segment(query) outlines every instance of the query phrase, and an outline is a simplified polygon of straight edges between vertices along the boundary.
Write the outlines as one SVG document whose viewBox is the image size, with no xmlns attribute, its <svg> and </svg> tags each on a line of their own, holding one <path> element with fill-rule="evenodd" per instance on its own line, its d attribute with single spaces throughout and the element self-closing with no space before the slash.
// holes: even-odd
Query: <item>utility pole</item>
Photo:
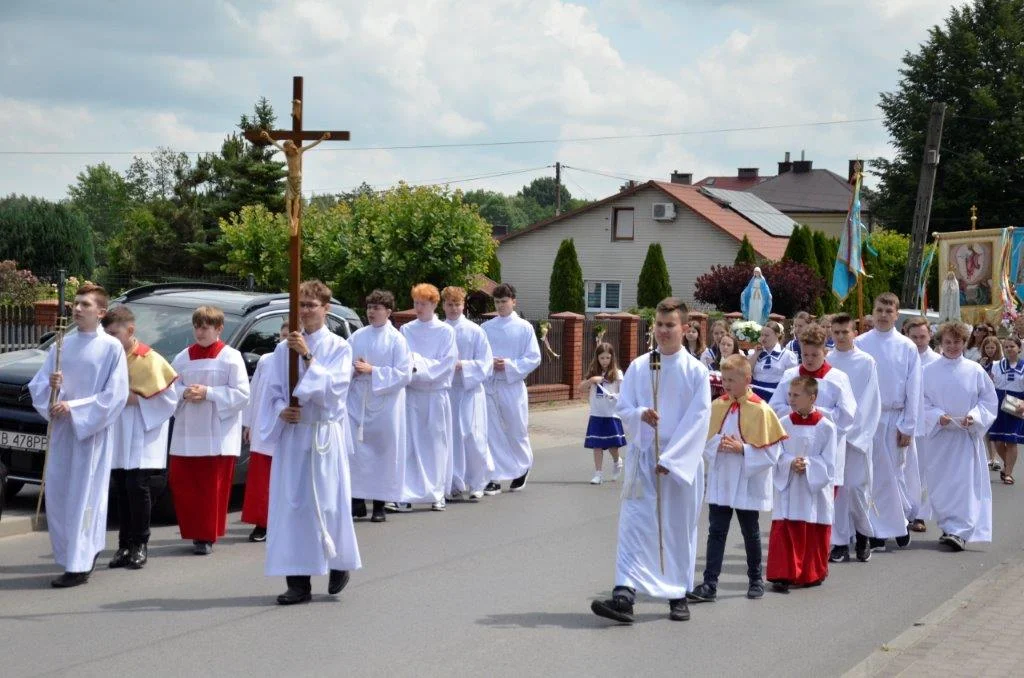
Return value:
<svg viewBox="0 0 1024 678">
<path fill-rule="evenodd" d="M 555 216 L 559 216 L 561 213 L 561 163 L 556 161 L 555 166 Z"/>
<path fill-rule="evenodd" d="M 927 240 L 937 167 L 939 163 L 941 142 L 946 103 L 932 102 L 931 110 L 920 174 L 917 196 L 913 218 L 911 240 L 901 297 L 905 308 L 916 308 L 919 302 L 918 295 L 920 268 L 924 250 Z"/>
</svg>

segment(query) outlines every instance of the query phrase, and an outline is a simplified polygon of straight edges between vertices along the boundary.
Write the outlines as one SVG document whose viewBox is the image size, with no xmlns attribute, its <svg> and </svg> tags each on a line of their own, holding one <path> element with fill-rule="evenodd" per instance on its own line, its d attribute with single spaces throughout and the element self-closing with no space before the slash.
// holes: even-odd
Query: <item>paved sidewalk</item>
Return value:
<svg viewBox="0 0 1024 678">
<path fill-rule="evenodd" d="M 850 678 L 862 677 L 965 676 L 976 678 L 991 676 L 1024 676 L 1024 554 L 998 565 L 957 593 L 949 600 L 892 641 L 888 642 L 845 675 Z M 946 557 L 957 558 L 956 554 L 942 554 Z"/>
</svg>

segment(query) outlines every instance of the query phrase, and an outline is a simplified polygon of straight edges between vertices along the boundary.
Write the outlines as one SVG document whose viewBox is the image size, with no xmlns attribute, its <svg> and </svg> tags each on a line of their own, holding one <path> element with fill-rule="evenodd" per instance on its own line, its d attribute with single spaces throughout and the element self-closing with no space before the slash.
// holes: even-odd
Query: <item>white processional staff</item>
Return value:
<svg viewBox="0 0 1024 678">
<path fill-rule="evenodd" d="M 664 574 L 664 551 L 662 509 L 661 474 L 657 471 L 660 463 L 660 443 L 658 425 L 654 426 L 655 479 L 656 499 L 656 510 L 659 546 L 659 561 L 661 573 Z M 653 350 L 649 357 L 653 402 L 653 410 L 658 413 L 658 392 L 660 384 L 661 364 L 661 355 L 657 350 Z"/>
<path fill-rule="evenodd" d="M 43 470 L 35 515 L 33 522 L 34 530 L 41 530 L 45 528 L 41 516 L 45 487 L 46 472 L 53 435 L 53 420 L 52 416 L 48 419 L 47 430 L 47 441 L 44 456 Z M 61 372 L 63 341 L 68 328 L 68 318 L 62 315 L 57 322 L 56 333 L 54 372 Z M 51 408 L 58 402 L 59 390 L 51 387 L 49 399 L 49 407 Z"/>
</svg>

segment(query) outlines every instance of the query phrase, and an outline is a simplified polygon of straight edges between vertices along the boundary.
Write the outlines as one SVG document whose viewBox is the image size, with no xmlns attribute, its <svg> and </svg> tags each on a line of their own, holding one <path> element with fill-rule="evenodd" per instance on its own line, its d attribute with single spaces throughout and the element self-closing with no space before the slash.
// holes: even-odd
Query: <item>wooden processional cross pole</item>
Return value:
<svg viewBox="0 0 1024 678">
<path fill-rule="evenodd" d="M 301 226 L 303 197 L 301 185 L 302 179 L 302 154 L 325 140 L 346 141 L 350 139 L 349 131 L 315 131 L 303 130 L 302 122 L 303 100 L 303 77 L 293 76 L 292 130 L 271 130 L 257 129 L 244 131 L 244 135 L 247 140 L 257 146 L 272 144 L 284 153 L 288 171 L 285 198 L 285 206 L 290 228 L 289 251 L 290 264 L 289 277 L 289 332 L 299 331 L 298 311 L 299 297 L 298 291 L 301 278 L 302 231 Z M 293 351 L 289 351 L 289 377 L 290 391 L 294 392 L 298 379 L 298 355 Z M 299 404 L 293 395 L 290 404 L 294 407 Z M 314 141 L 306 146 L 302 146 L 302 141 Z"/>
</svg>

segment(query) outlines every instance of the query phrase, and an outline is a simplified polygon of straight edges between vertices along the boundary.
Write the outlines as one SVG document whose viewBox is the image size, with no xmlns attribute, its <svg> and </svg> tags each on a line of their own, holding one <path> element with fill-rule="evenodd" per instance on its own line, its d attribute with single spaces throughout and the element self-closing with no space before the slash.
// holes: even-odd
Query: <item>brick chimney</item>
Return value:
<svg viewBox="0 0 1024 678">
<path fill-rule="evenodd" d="M 672 184 L 691 185 L 692 183 L 692 173 L 681 173 L 677 171 L 672 171 L 670 179 Z"/>
<path fill-rule="evenodd" d="M 737 177 L 740 179 L 754 179 L 758 178 L 759 174 L 759 168 L 751 168 L 738 168 L 738 172 Z"/>
<path fill-rule="evenodd" d="M 793 172 L 797 174 L 808 173 L 812 170 L 812 161 L 802 159 L 793 163 Z"/>
<path fill-rule="evenodd" d="M 793 168 L 793 164 L 790 160 L 790 152 L 786 151 L 784 161 L 778 163 L 778 174 L 781 175 L 791 171 Z"/>
</svg>

